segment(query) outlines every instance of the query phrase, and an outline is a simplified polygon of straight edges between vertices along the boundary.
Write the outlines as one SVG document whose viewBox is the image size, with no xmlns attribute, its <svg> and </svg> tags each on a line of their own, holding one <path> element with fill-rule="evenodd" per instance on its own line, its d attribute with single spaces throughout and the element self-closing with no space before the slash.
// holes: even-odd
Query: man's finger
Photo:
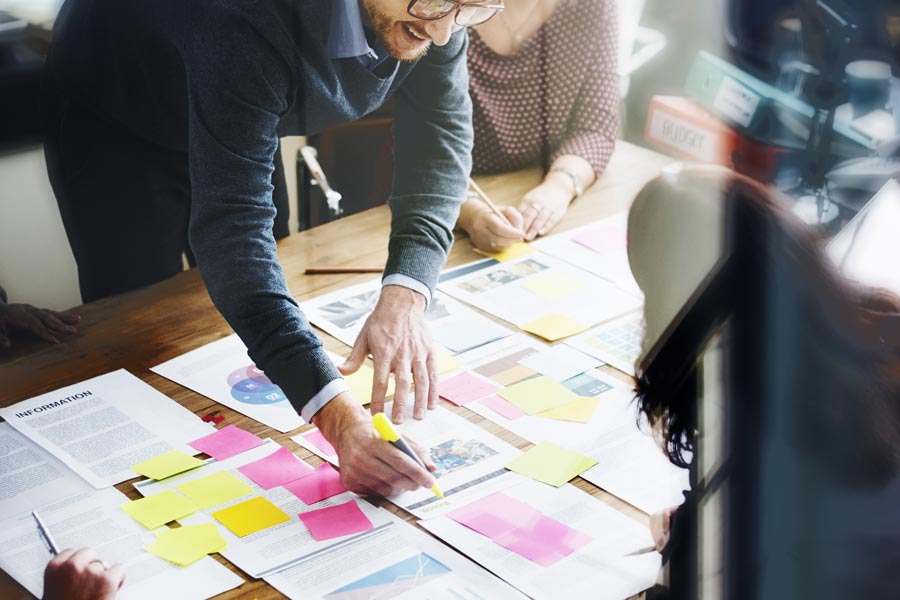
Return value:
<svg viewBox="0 0 900 600">
<path fill-rule="evenodd" d="M 121 589 L 125 581 L 126 573 L 124 565 L 120 564 L 115 564 L 107 570 L 107 575 L 113 586 L 114 591 Z"/>
<path fill-rule="evenodd" d="M 436 408 L 438 401 L 439 394 L 438 383 L 438 375 L 436 355 L 431 347 L 426 359 L 426 363 L 427 375 L 429 379 L 429 388 L 427 400 L 427 406 L 430 411 Z"/>
<path fill-rule="evenodd" d="M 412 438 L 408 437 L 404 437 L 405 440 L 416 453 L 423 462 L 429 472 L 433 472 L 437 470 L 436 466 L 432 461 L 430 452 L 424 448 Z"/>
<path fill-rule="evenodd" d="M 46 328 L 41 320 L 31 311 L 26 311 L 23 317 L 25 326 L 28 330 L 44 340 L 57 345 L 59 342 Z"/>
<path fill-rule="evenodd" d="M 368 354 L 368 347 L 365 330 L 357 338 L 353 346 L 349 355 L 343 364 L 339 365 L 338 368 L 342 375 L 349 375 L 357 371 L 363 363 Z"/>
<path fill-rule="evenodd" d="M 412 374 L 415 391 L 414 404 L 414 419 L 424 419 L 425 413 L 429 400 L 430 388 L 431 380 L 429 376 L 427 364 L 425 360 L 417 359 L 412 363 Z"/>
<path fill-rule="evenodd" d="M 75 333 L 76 329 L 73 327 L 64 323 L 50 311 L 46 310 L 38 310 L 37 315 L 47 330 L 53 334 L 59 334 L 70 335 Z"/>
<path fill-rule="evenodd" d="M 407 485 L 411 483 L 414 487 L 411 489 L 416 489 L 420 487 L 430 488 L 433 484 L 433 478 L 427 470 L 423 468 L 411 458 L 391 445 L 388 452 L 380 456 L 397 475 L 396 480 L 398 484 Z"/>
<path fill-rule="evenodd" d="M 395 380 L 395 389 L 394 400 L 392 410 L 392 420 L 395 424 L 399 424 L 404 421 L 411 385 L 411 366 L 405 361 L 398 361 L 395 366 L 394 372 Z"/>
<path fill-rule="evenodd" d="M 96 552 L 90 548 L 80 548 L 72 555 L 71 560 L 72 563 L 78 565 L 87 565 L 97 558 Z"/>
<path fill-rule="evenodd" d="M 372 414 L 376 414 L 384 411 L 385 398 L 390 380 L 390 368 L 387 362 L 375 360 L 374 365 L 374 369 L 372 390 L 372 394 L 370 400 L 370 409 Z"/>
</svg>

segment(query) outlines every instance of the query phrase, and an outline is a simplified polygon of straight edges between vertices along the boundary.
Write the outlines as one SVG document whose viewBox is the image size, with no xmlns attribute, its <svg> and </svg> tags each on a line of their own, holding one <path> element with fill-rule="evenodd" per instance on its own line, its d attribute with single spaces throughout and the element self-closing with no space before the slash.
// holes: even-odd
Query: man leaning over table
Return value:
<svg viewBox="0 0 900 600">
<path fill-rule="evenodd" d="M 390 373 L 397 379 L 393 418 L 400 422 L 414 382 L 414 416 L 421 419 L 437 400 L 435 360 L 423 315 L 452 241 L 451 232 L 467 186 L 472 138 L 464 26 L 483 21 L 503 7 L 501 1 L 473 3 L 425 0 L 68 0 L 59 17 L 48 61 L 52 106 L 47 145 L 48 167 L 87 301 L 152 283 L 178 273 L 182 250 L 192 250 L 213 302 L 247 346 L 251 357 L 284 392 L 305 419 L 314 422 L 338 451 L 344 484 L 354 491 L 387 495 L 433 484 L 429 474 L 377 436 L 366 413 L 340 376 L 354 372 L 370 353 L 374 361 L 372 411 L 381 411 Z M 394 96 L 396 157 L 389 252 L 380 299 L 340 372 L 334 367 L 288 289 L 277 256 L 273 233 L 272 172 L 279 135 L 306 135 L 358 118 Z"/>
</svg>

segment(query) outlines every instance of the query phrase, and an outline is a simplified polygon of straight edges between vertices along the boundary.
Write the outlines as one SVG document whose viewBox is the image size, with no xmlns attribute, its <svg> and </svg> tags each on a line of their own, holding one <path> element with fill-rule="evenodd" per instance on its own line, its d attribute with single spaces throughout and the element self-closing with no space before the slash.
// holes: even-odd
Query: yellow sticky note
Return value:
<svg viewBox="0 0 900 600">
<path fill-rule="evenodd" d="M 584 289 L 584 284 L 580 281 L 569 275 L 550 271 L 527 280 L 523 285 L 523 287 L 541 296 L 550 300 L 557 300 L 569 297 L 575 295 Z"/>
<path fill-rule="evenodd" d="M 132 466 L 131 469 L 137 473 L 146 477 L 156 480 L 161 480 L 171 476 L 196 468 L 205 464 L 204 461 L 191 456 L 179 450 L 172 450 Z"/>
<path fill-rule="evenodd" d="M 122 504 L 122 508 L 124 512 L 149 529 L 155 529 L 167 523 L 194 513 L 199 509 L 193 502 L 171 490 Z"/>
<path fill-rule="evenodd" d="M 522 330 L 535 334 L 549 341 L 555 341 L 587 330 L 589 327 L 562 314 L 552 313 L 540 318 L 520 326 Z"/>
<path fill-rule="evenodd" d="M 267 499 L 260 496 L 215 512 L 210 515 L 239 537 L 243 537 L 290 520 L 289 516 Z"/>
<path fill-rule="evenodd" d="M 363 405 L 370 404 L 373 385 L 374 370 L 364 363 L 355 373 L 344 377 L 346 382 L 353 397 Z M 392 375 L 388 384 L 386 396 L 393 396 L 395 385 Z"/>
<path fill-rule="evenodd" d="M 489 252 L 476 248 L 475 251 L 476 252 L 499 262 L 505 262 L 530 254 L 536 250 L 530 245 L 524 242 L 518 242 L 499 252 Z"/>
<path fill-rule="evenodd" d="M 541 413 L 549 409 L 575 401 L 579 398 L 575 393 L 548 376 L 540 376 L 511 385 L 496 393 L 530 415 Z"/>
<path fill-rule="evenodd" d="M 180 566 L 187 566 L 214 552 L 219 552 L 227 548 L 227 543 L 219 531 L 218 526 L 213 523 L 206 523 L 201 525 L 185 526 L 174 529 L 168 529 L 158 532 L 154 541 L 143 548 L 149 552 L 163 559 Z"/>
<path fill-rule="evenodd" d="M 248 485 L 228 471 L 220 471 L 211 475 L 178 485 L 178 490 L 201 508 L 211 508 L 232 500 L 251 494 L 254 490 Z"/>
<path fill-rule="evenodd" d="M 442 374 L 459 369 L 463 367 L 461 361 L 451 354 L 448 351 L 441 347 L 436 347 L 437 361 L 437 367 L 438 374 Z"/>
<path fill-rule="evenodd" d="M 565 449 L 549 441 L 545 440 L 511 462 L 507 467 L 511 470 L 556 487 L 560 487 L 589 468 L 597 464 L 597 460 L 591 457 Z"/>
<path fill-rule="evenodd" d="M 585 423 L 589 422 L 599 404 L 599 398 L 582 397 L 574 401 L 558 406 L 535 415 L 544 418 Z"/>
</svg>

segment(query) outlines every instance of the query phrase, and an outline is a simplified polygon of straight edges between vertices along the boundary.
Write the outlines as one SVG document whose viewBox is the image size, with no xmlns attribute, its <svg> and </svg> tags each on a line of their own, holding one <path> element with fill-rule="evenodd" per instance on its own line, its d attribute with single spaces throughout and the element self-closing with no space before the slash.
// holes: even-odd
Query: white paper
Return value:
<svg viewBox="0 0 900 600">
<path fill-rule="evenodd" d="M 582 334 L 579 334 L 565 340 L 565 344 L 595 357 L 632 376 L 635 372 L 635 364 L 640 356 L 643 333 L 643 311 L 637 311 L 600 325 Z"/>
<path fill-rule="evenodd" d="M 304 302 L 300 305 L 310 322 L 349 346 L 353 346 L 363 325 L 377 303 L 381 288 L 381 282 L 378 280 L 345 288 Z M 453 354 L 464 351 L 512 334 L 510 330 L 483 316 L 440 292 L 436 292 L 425 314 L 433 340 L 444 347 Z"/>
<path fill-rule="evenodd" d="M 638 297 L 619 288 L 607 280 L 546 254 L 534 252 L 516 259 L 500 263 L 490 260 L 470 264 L 445 273 L 438 287 L 444 292 L 477 308 L 520 327 L 530 322 L 552 314 L 563 315 L 587 327 L 615 317 L 641 306 L 642 302 Z M 528 287 L 538 281 L 548 277 L 561 278 L 577 288 L 558 297 L 549 297 Z M 557 283 L 548 287 L 547 292 L 557 292 L 561 289 Z"/>
<path fill-rule="evenodd" d="M 259 370 L 248 356 L 246 347 L 237 335 L 233 334 L 151 368 L 156 373 L 283 433 L 296 429 L 305 423 L 278 386 L 273 383 Z"/>
<path fill-rule="evenodd" d="M 829 244 L 828 252 L 835 264 L 845 276 L 866 286 L 879 287 L 900 295 L 900 233 L 900 183 L 891 179 L 844 229 Z"/>
<path fill-rule="evenodd" d="M 96 488 L 104 488 L 138 476 L 130 466 L 175 448 L 191 454 L 197 453 L 186 443 L 213 432 L 214 427 L 202 421 L 192 413 L 125 370 L 118 370 L 0 409 L 0 415 L 16 429 L 57 457 Z"/>
<path fill-rule="evenodd" d="M 441 407 L 428 411 L 425 420 L 416 420 L 411 417 L 411 413 L 398 428 L 402 435 L 429 449 L 432 460 L 438 468 L 436 481 L 447 500 L 440 500 L 430 490 L 424 489 L 403 493 L 389 498 L 393 503 L 422 519 L 445 513 L 459 505 L 502 489 L 519 481 L 523 476 L 507 470 L 505 466 L 522 453 L 514 447 L 467 420 Z M 301 433 L 291 439 L 326 460 L 338 465 L 338 457 L 328 456 L 304 439 Z M 386 415 L 391 413 L 390 402 L 385 408 Z"/>
<path fill-rule="evenodd" d="M 237 470 L 237 467 L 262 459 L 281 447 L 270 439 L 264 444 L 221 462 L 211 461 L 203 467 L 157 482 L 147 480 L 136 483 L 135 488 L 144 496 L 154 495 L 170 489 L 178 493 L 176 486 L 225 469 L 252 488 L 251 494 L 209 509 L 204 509 L 178 522 L 186 525 L 215 522 L 229 546 L 221 554 L 249 575 L 258 578 L 283 568 L 305 557 L 346 541 L 354 536 L 322 541 L 314 540 L 298 515 L 313 508 L 322 508 L 355 500 L 376 528 L 387 522 L 387 511 L 377 508 L 348 492 L 323 500 L 316 504 L 309 506 L 281 486 L 266 491 Z M 289 521 L 244 537 L 238 537 L 211 517 L 211 513 L 258 496 L 263 496 L 277 506 L 290 517 Z"/>
<path fill-rule="evenodd" d="M 98 491 L 92 490 L 62 499 L 41 508 L 40 514 L 51 534 L 63 549 L 89 547 L 95 550 L 99 558 L 111 564 L 124 564 L 126 572 L 125 584 L 117 595 L 117 600 L 156 600 L 160 598 L 177 598 L 181 600 L 203 600 L 240 586 L 244 580 L 208 556 L 187 567 L 175 566 L 145 551 L 143 547 L 154 540 L 155 536 L 125 514 L 120 507 L 128 498 L 113 488 Z M 18 518 L 4 520 L 0 532 L 0 567 L 38 598 L 43 595 L 43 572 L 51 557 L 30 514 Z"/>
<path fill-rule="evenodd" d="M 4 422 L 0 424 L 0 514 L 4 520 L 30 517 L 31 512 L 70 496 L 78 495 L 93 489 L 89 484 L 58 459 Z"/>
<path fill-rule="evenodd" d="M 632 274 L 627 255 L 626 235 L 627 231 L 627 212 L 622 212 L 613 216 L 573 229 L 536 240 L 533 245 L 543 253 L 557 258 L 601 277 L 639 298 L 644 297 Z M 621 243 L 617 243 L 604 252 L 600 253 L 575 241 L 574 238 L 593 231 L 608 235 L 621 236 Z"/>
<path fill-rule="evenodd" d="M 389 523 L 369 535 L 356 538 L 350 543 L 314 555 L 286 569 L 265 578 L 268 583 L 293 600 L 355 600 L 386 599 L 409 600 L 500 600 L 525 599 L 523 595 L 477 565 L 391 514 Z"/>
<path fill-rule="evenodd" d="M 519 363 L 559 382 L 565 381 L 601 365 L 601 361 L 572 347 L 563 344 L 559 344 L 519 361 Z"/>
<path fill-rule="evenodd" d="M 653 544 L 648 528 L 571 485 L 556 488 L 529 480 L 504 492 L 504 493 L 595 539 L 550 567 L 545 567 L 498 545 L 490 539 L 444 516 L 421 522 L 423 527 L 535 600 L 579 599 L 602 600 L 622 600 L 652 586 L 656 580 L 661 560 L 659 554 L 651 553 L 630 557 L 625 554 Z"/>
<path fill-rule="evenodd" d="M 651 437 L 638 428 L 639 417 L 632 387 L 598 370 L 592 370 L 563 383 L 578 395 L 596 397 L 601 401 L 592 417 L 586 424 L 526 415 L 510 420 L 477 401 L 466 404 L 466 408 L 473 411 L 534 444 L 547 440 L 596 458 L 599 464 L 582 473 L 581 477 L 642 510 L 651 513 L 680 504 L 683 500 L 682 491 L 689 488 L 689 475 L 687 469 L 680 469 L 671 464 Z M 538 344 L 517 338 L 509 338 L 459 356 L 464 366 L 505 386 L 533 377 L 536 373 L 519 362 L 539 352 Z"/>
</svg>

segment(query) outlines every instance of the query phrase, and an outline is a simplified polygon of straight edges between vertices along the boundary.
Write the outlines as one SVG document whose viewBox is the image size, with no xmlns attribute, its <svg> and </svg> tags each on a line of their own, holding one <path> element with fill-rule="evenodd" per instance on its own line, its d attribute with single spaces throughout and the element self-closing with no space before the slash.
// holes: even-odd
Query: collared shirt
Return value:
<svg viewBox="0 0 900 600">
<path fill-rule="evenodd" d="M 349 58 L 356 58 L 371 71 L 379 65 L 388 57 L 388 53 L 382 42 L 370 28 L 360 9 L 359 0 L 331 0 L 333 4 L 326 48 L 327 56 L 332 59 Z"/>
</svg>

